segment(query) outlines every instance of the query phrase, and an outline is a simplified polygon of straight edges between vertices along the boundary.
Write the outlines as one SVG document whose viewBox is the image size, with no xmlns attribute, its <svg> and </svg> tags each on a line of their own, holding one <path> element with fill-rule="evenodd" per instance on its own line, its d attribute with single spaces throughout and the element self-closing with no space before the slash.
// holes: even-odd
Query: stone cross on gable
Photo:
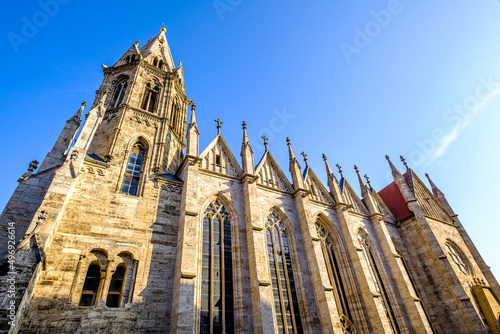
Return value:
<svg viewBox="0 0 500 334">
<path fill-rule="evenodd" d="M 305 164 L 306 164 L 307 167 L 308 165 L 308 161 L 307 163 L 308 158 L 307 160 L 307 154 L 304 153 L 306 152 L 301 152 L 302 157 L 303 156 Z"/>
<path fill-rule="evenodd" d="M 264 134 L 261 138 L 263 139 L 265 148 L 265 151 L 268 151 L 268 139 Z"/>
<path fill-rule="evenodd" d="M 219 117 L 217 120 L 214 120 L 217 124 L 218 135 L 219 134 L 221 133 L 221 124 L 223 124 L 223 123 L 220 119 Z"/>
<path fill-rule="evenodd" d="M 364 178 L 366 179 L 367 183 L 368 184 L 370 188 L 372 188 L 371 185 L 370 180 L 369 182 L 369 178 L 365 173 Z"/>
<path fill-rule="evenodd" d="M 405 158 L 402 156 L 400 156 L 401 161 L 402 161 L 408 171 L 409 168 L 408 165 L 406 162 Z"/>
<path fill-rule="evenodd" d="M 336 166 L 339 170 L 339 172 L 342 178 L 343 178 L 343 175 L 341 167 L 338 163 Z"/>
</svg>

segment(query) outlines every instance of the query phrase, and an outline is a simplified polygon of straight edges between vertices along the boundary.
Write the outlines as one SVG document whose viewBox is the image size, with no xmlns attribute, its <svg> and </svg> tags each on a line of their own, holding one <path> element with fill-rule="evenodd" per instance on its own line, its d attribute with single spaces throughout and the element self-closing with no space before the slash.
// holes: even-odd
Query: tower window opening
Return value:
<svg viewBox="0 0 500 334">
<path fill-rule="evenodd" d="M 96 302 L 98 292 L 101 278 L 101 268 L 99 264 L 93 264 L 89 265 L 84 283 L 80 300 L 79 306 L 94 306 Z"/>
<path fill-rule="evenodd" d="M 144 156 L 146 152 L 145 147 L 141 143 L 137 143 L 133 148 L 128 160 L 123 182 L 122 188 L 122 192 L 132 195 L 136 195 L 141 173 L 143 162 Z"/>
<path fill-rule="evenodd" d="M 159 88 L 157 87 L 152 88 L 149 82 L 146 86 L 146 87 L 141 108 L 149 112 L 154 113 L 156 108 L 156 103 L 159 90 Z"/>
<path fill-rule="evenodd" d="M 112 108 L 114 108 L 120 105 L 124 97 L 125 92 L 127 84 L 127 82 L 126 81 L 122 81 L 115 86 L 115 90 L 113 96 Z"/>
<path fill-rule="evenodd" d="M 126 269 L 127 269 L 125 264 L 120 264 L 116 269 L 112 276 L 109 288 L 106 302 L 106 306 L 111 307 L 118 307 L 120 306 L 123 293 L 123 289 L 125 280 Z"/>
<path fill-rule="evenodd" d="M 220 155 L 216 155 L 215 160 L 215 164 L 220 166 L 221 164 L 221 159 Z"/>
</svg>

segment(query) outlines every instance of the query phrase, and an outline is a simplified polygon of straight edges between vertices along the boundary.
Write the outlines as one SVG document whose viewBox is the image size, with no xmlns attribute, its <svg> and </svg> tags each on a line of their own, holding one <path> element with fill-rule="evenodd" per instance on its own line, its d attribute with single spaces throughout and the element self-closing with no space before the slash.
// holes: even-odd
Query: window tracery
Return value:
<svg viewBox="0 0 500 334">
<path fill-rule="evenodd" d="M 213 333 L 234 333 L 234 312 L 233 289 L 233 264 L 231 240 L 231 219 L 228 212 L 220 200 L 216 200 L 209 205 L 205 211 L 203 220 L 202 241 L 202 263 L 201 286 L 200 321 L 200 333 L 212 334 Z"/>
<path fill-rule="evenodd" d="M 274 300 L 274 307 L 276 318 L 276 333 L 302 333 L 303 331 L 295 283 L 288 239 L 285 227 L 281 219 L 275 212 L 271 212 L 268 216 L 266 223 L 266 236 L 272 288 Z"/>
<path fill-rule="evenodd" d="M 371 245 L 364 236 L 358 234 L 358 238 L 359 240 L 373 280 L 376 289 L 382 299 L 382 303 L 386 316 L 389 321 L 392 333 L 396 334 L 402 333 L 397 322 L 396 317 L 395 311 L 391 302 L 387 287 L 385 283 L 383 278 L 382 273 L 377 263 L 375 255 Z"/>
</svg>

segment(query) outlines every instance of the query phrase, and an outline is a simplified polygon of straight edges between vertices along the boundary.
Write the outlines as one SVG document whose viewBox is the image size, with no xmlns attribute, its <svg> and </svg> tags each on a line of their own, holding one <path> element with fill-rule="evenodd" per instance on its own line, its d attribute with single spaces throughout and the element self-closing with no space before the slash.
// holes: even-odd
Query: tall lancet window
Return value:
<svg viewBox="0 0 500 334">
<path fill-rule="evenodd" d="M 302 333 L 303 331 L 300 314 L 294 278 L 291 257 L 286 229 L 282 222 L 281 218 L 275 213 L 271 212 L 268 217 L 266 224 L 266 235 L 272 287 L 274 303 L 274 309 L 276 317 L 276 333 Z"/>
<path fill-rule="evenodd" d="M 316 221 L 317 232 L 321 242 L 325 263 L 327 269 L 330 282 L 334 288 L 334 294 L 340 318 L 346 333 L 355 333 L 354 325 L 352 323 L 353 318 L 349 306 L 349 301 L 347 295 L 346 285 L 341 272 L 342 270 L 340 258 L 340 241 L 338 241 L 338 237 L 334 235 L 326 228 L 321 220 Z"/>
<path fill-rule="evenodd" d="M 212 334 L 219 333 L 234 333 L 234 317 L 232 255 L 231 238 L 231 223 L 230 216 L 224 206 L 219 200 L 216 200 L 209 205 L 205 211 L 203 223 L 202 269 L 201 296 L 200 333 Z"/>
<path fill-rule="evenodd" d="M 364 255 L 367 261 L 372 278 L 374 282 L 375 287 L 377 291 L 380 295 L 385 312 L 391 326 L 392 333 L 402 333 L 397 322 L 394 308 L 393 307 L 389 295 L 388 290 L 383 278 L 383 275 L 377 263 L 373 248 L 367 240 L 366 238 L 361 235 L 358 235 L 358 238 L 362 247 Z"/>
<path fill-rule="evenodd" d="M 127 83 L 126 81 L 122 81 L 115 85 L 111 107 L 114 108 L 119 106 L 123 100 L 125 94 L 126 86 L 127 88 Z"/>
<path fill-rule="evenodd" d="M 143 98 L 143 100 L 141 108 L 149 112 L 154 113 L 156 109 L 157 100 L 159 91 L 159 89 L 156 85 L 153 89 L 150 83 L 147 83 Z"/>
<path fill-rule="evenodd" d="M 122 192 L 132 195 L 136 195 L 139 182 L 140 178 L 145 155 L 146 153 L 146 148 L 144 144 L 139 140 L 132 148 L 129 158 L 127 162 L 127 166 L 125 172 L 122 188 Z"/>
</svg>

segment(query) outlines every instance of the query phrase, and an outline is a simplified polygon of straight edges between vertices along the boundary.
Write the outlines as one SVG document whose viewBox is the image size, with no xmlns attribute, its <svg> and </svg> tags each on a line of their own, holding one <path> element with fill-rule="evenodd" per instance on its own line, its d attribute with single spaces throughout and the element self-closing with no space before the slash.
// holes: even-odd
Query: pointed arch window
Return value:
<svg viewBox="0 0 500 334">
<path fill-rule="evenodd" d="M 359 240 L 371 274 L 375 287 L 377 291 L 380 295 L 385 312 L 391 326 L 392 333 L 402 333 L 397 322 L 396 317 L 395 311 L 391 302 L 389 295 L 388 290 L 383 278 L 382 273 L 377 263 L 373 248 L 364 236 L 358 235 Z"/>
<path fill-rule="evenodd" d="M 276 317 L 276 333 L 302 333 L 303 331 L 294 277 L 288 238 L 285 227 L 280 217 L 275 212 L 271 212 L 268 217 L 266 224 L 266 236 L 272 288 L 274 301 L 274 309 Z"/>
<path fill-rule="evenodd" d="M 172 106 L 172 110 L 170 118 L 170 123 L 172 128 L 177 134 L 181 134 L 182 122 L 181 117 L 180 106 L 178 101 L 174 101 Z"/>
<path fill-rule="evenodd" d="M 146 153 L 146 148 L 144 144 L 139 141 L 133 146 L 128 160 L 121 191 L 128 194 L 132 195 L 136 195 L 141 173 L 145 155 Z"/>
<path fill-rule="evenodd" d="M 84 283 L 80 300 L 79 306 L 94 306 L 96 302 L 101 280 L 101 266 L 99 262 L 94 262 L 89 265 Z"/>
<path fill-rule="evenodd" d="M 114 108 L 119 106 L 123 100 L 125 93 L 127 85 L 127 81 L 123 80 L 122 81 L 118 83 L 115 85 L 111 107 Z"/>
<path fill-rule="evenodd" d="M 202 238 L 203 242 L 202 249 L 202 262 L 200 322 L 200 333 L 212 334 L 213 333 L 234 333 L 234 313 L 233 290 L 233 272 L 232 268 L 233 264 L 231 241 L 231 223 L 230 216 L 224 206 L 219 200 L 215 200 L 207 208 L 204 212 Z"/>
<path fill-rule="evenodd" d="M 338 306 L 339 315 L 344 322 L 352 327 L 352 322 L 353 318 L 349 306 L 349 300 L 346 293 L 347 289 L 341 271 L 341 262 L 339 256 L 339 243 L 337 238 L 326 228 L 320 219 L 316 223 L 317 232 L 321 242 L 325 263 L 327 269 L 330 282 L 335 289 L 334 290 L 335 299 Z"/>
<path fill-rule="evenodd" d="M 156 109 L 156 106 L 158 97 L 159 89 L 157 85 L 153 88 L 151 84 L 147 83 L 145 90 L 141 107 L 142 109 L 152 113 L 154 113 Z"/>
<path fill-rule="evenodd" d="M 127 268 L 126 264 L 122 263 L 116 269 L 111 278 L 106 303 L 106 307 L 119 307 L 121 304 Z"/>
<path fill-rule="evenodd" d="M 449 240 L 445 245 L 447 251 L 452 259 L 459 268 L 461 272 L 468 276 L 469 273 L 469 269 L 467 263 L 461 250 L 451 242 Z"/>
</svg>

